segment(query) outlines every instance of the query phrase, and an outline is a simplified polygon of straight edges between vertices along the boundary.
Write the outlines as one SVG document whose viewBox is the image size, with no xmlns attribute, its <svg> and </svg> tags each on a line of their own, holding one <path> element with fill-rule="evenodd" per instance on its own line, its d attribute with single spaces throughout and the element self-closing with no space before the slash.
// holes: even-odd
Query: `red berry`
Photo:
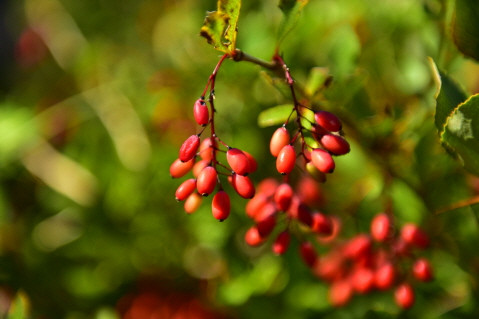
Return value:
<svg viewBox="0 0 479 319">
<path fill-rule="evenodd" d="M 290 233 L 287 231 L 282 231 L 278 236 L 273 244 L 272 248 L 273 252 L 277 255 L 281 255 L 285 253 L 288 250 L 290 242 L 291 236 L 290 238 Z"/>
<path fill-rule="evenodd" d="M 206 160 L 202 159 L 194 164 L 193 169 L 193 175 L 194 177 L 198 177 L 200 173 L 205 167 L 210 165 L 211 164 L 211 160 Z"/>
<path fill-rule="evenodd" d="M 359 267 L 355 269 L 351 278 L 351 283 L 355 291 L 362 294 L 368 293 L 374 286 L 374 272 L 371 270 L 367 268 L 363 267 Z"/>
<path fill-rule="evenodd" d="M 258 232 L 262 238 L 265 238 L 269 236 L 274 229 L 276 225 L 276 214 L 274 213 L 270 215 L 257 222 L 256 227 L 258 230 Z"/>
<path fill-rule="evenodd" d="M 317 181 L 310 177 L 306 176 L 302 176 L 297 185 L 297 193 L 299 198 L 303 203 L 312 207 L 316 207 L 320 206 L 323 202 L 324 196 L 321 188 Z"/>
<path fill-rule="evenodd" d="M 324 237 L 318 237 L 318 241 L 324 244 L 326 244 L 330 243 L 336 239 L 341 230 L 342 224 L 341 226 L 341 221 L 339 218 L 339 217 L 332 215 L 334 216 L 330 216 L 330 218 L 332 225 L 332 232 L 330 236 Z"/>
<path fill-rule="evenodd" d="M 364 234 L 358 234 L 349 241 L 346 246 L 344 251 L 344 255 L 352 259 L 358 260 L 371 254 L 372 243 L 371 239 L 368 235 Z"/>
<path fill-rule="evenodd" d="M 224 191 L 223 192 L 222 190 L 217 192 L 213 198 L 212 203 L 212 213 L 214 217 L 220 221 L 223 221 L 229 217 L 230 211 L 231 208 L 229 195 Z"/>
<path fill-rule="evenodd" d="M 211 166 L 207 166 L 203 168 L 198 176 L 197 181 L 197 189 L 199 193 L 203 196 L 207 196 L 213 192 L 215 188 L 217 181 L 217 173 L 215 169 Z"/>
<path fill-rule="evenodd" d="M 236 148 L 231 148 L 226 152 L 226 157 L 227 161 L 231 168 L 236 174 L 245 176 L 248 175 L 250 168 L 250 164 L 248 158 L 244 152 Z"/>
<path fill-rule="evenodd" d="M 184 204 L 184 208 L 186 213 L 191 214 L 195 212 L 201 205 L 203 197 L 199 194 L 200 193 L 194 192 L 187 198 Z"/>
<path fill-rule="evenodd" d="M 352 297 L 353 291 L 352 287 L 348 280 L 344 279 L 342 280 L 333 282 L 330 287 L 329 294 L 329 299 L 331 303 L 334 307 L 340 307 L 345 306 L 349 302 Z"/>
<path fill-rule="evenodd" d="M 427 282 L 433 280 L 433 272 L 432 267 L 428 260 L 424 258 L 419 258 L 421 259 L 416 260 L 413 265 L 413 274 L 415 278 L 421 281 Z"/>
<path fill-rule="evenodd" d="M 312 218 L 312 226 L 311 228 L 314 232 L 325 235 L 331 235 L 333 230 L 333 227 L 331 219 L 325 215 L 319 212 L 314 212 L 311 214 Z"/>
<path fill-rule="evenodd" d="M 199 154 L 202 159 L 207 160 L 211 160 L 213 157 L 214 151 L 214 147 L 213 142 L 211 138 L 208 138 L 204 139 L 199 148 Z"/>
<path fill-rule="evenodd" d="M 335 155 L 342 155 L 346 154 L 350 152 L 350 146 L 348 142 L 342 137 L 337 135 L 330 134 L 326 134 L 321 138 L 320 142 L 323 146 L 324 148 L 330 152 Z"/>
<path fill-rule="evenodd" d="M 194 107 L 193 114 L 194 112 L 194 117 L 198 125 L 205 126 L 208 124 L 209 120 L 209 113 L 208 108 L 204 100 L 200 98 L 195 102 Z"/>
<path fill-rule="evenodd" d="M 256 171 L 258 167 L 258 164 L 255 158 L 249 153 L 245 151 L 242 152 L 247 156 L 249 163 L 249 173 L 252 173 Z"/>
<path fill-rule="evenodd" d="M 186 199 L 187 198 L 192 194 L 196 187 L 197 183 L 196 179 L 188 179 L 183 182 L 177 189 L 175 195 L 177 201 L 181 201 Z"/>
<path fill-rule="evenodd" d="M 312 135 L 315 140 L 319 142 L 323 136 L 330 133 L 331 132 L 327 130 L 320 125 L 318 124 L 313 124 L 311 128 Z"/>
<path fill-rule="evenodd" d="M 255 188 L 253 183 L 249 177 L 240 175 L 233 173 L 232 176 L 232 185 L 236 192 L 242 197 L 246 199 L 250 199 L 254 197 L 255 193 Z"/>
<path fill-rule="evenodd" d="M 282 148 L 290 143 L 290 136 L 288 130 L 284 127 L 279 127 L 274 133 L 271 139 L 270 144 L 270 149 L 271 153 L 274 157 L 278 156 Z"/>
<path fill-rule="evenodd" d="M 278 182 L 275 178 L 266 178 L 259 183 L 257 187 L 258 191 L 258 193 L 262 193 L 266 196 L 268 197 L 274 195 L 276 189 L 279 183 Z"/>
<path fill-rule="evenodd" d="M 287 212 L 291 217 L 300 221 L 306 225 L 311 227 L 312 225 L 312 218 L 311 211 L 308 206 L 304 204 L 300 201 L 298 197 L 294 196 L 291 204 Z"/>
<path fill-rule="evenodd" d="M 394 295 L 396 304 L 403 309 L 407 309 L 412 307 L 415 301 L 415 296 L 414 291 L 412 287 L 409 283 L 402 283 L 402 284 L 398 286 L 395 290 Z"/>
<path fill-rule="evenodd" d="M 309 242 L 305 242 L 300 245 L 300 254 L 303 260 L 309 267 L 313 267 L 316 262 L 318 259 L 318 257 L 313 245 Z"/>
<path fill-rule="evenodd" d="M 250 246 L 258 246 L 263 243 L 265 239 L 262 237 L 260 235 L 257 228 L 254 226 L 248 229 L 248 230 L 245 234 L 245 242 Z"/>
<path fill-rule="evenodd" d="M 277 157 L 276 163 L 276 167 L 278 171 L 279 172 L 283 175 L 285 175 L 291 173 L 294 168 L 296 159 L 296 154 L 293 146 L 291 145 L 287 145 L 282 148 Z"/>
<path fill-rule="evenodd" d="M 332 132 L 337 132 L 341 130 L 342 126 L 342 124 L 340 120 L 333 114 L 329 112 L 325 111 L 320 111 L 315 113 L 315 119 L 316 123 L 320 125 L 327 130 L 331 131 Z"/>
<path fill-rule="evenodd" d="M 180 149 L 179 153 L 179 157 L 180 161 L 184 162 L 188 162 L 190 160 L 195 156 L 197 151 L 200 144 L 200 139 L 198 135 L 192 135 L 183 143 Z"/>
<path fill-rule="evenodd" d="M 255 213 L 253 217 L 254 221 L 258 223 L 272 215 L 276 214 L 277 212 L 276 206 L 271 202 L 268 202 L 263 206 Z"/>
<path fill-rule="evenodd" d="M 390 230 L 391 224 L 391 223 L 390 219 L 388 215 L 384 213 L 380 213 L 382 214 L 377 214 L 374 218 L 371 223 L 370 231 L 373 238 L 375 240 L 379 242 L 383 242 L 388 238 Z"/>
<path fill-rule="evenodd" d="M 259 211 L 264 207 L 269 200 L 268 197 L 261 193 L 257 193 L 246 205 L 245 210 L 246 214 L 249 218 L 254 219 L 254 217 L 257 213 Z"/>
<path fill-rule="evenodd" d="M 180 159 L 176 159 L 172 164 L 170 167 L 170 176 L 173 178 L 177 178 L 181 177 L 185 175 L 191 170 L 195 163 L 195 159 L 194 158 L 186 162 L 182 162 Z"/>
<path fill-rule="evenodd" d="M 342 255 L 341 250 L 335 250 L 331 251 L 315 264 L 314 273 L 320 278 L 324 280 L 332 282 L 333 281 L 337 281 L 344 277 L 346 272 L 345 261 Z"/>
<path fill-rule="evenodd" d="M 335 168 L 335 164 L 333 159 L 331 155 L 327 151 L 318 148 L 313 150 L 311 155 L 313 164 L 318 170 L 326 174 L 327 173 L 331 173 L 333 172 Z"/>
<path fill-rule="evenodd" d="M 375 286 L 380 290 L 386 290 L 392 287 L 396 278 L 396 271 L 393 265 L 389 261 L 378 268 L 375 272 L 374 276 Z"/>
<path fill-rule="evenodd" d="M 426 233 L 425 233 L 416 225 L 412 223 L 407 223 L 402 227 L 401 232 L 401 237 L 407 244 L 414 245 L 418 247 L 423 249 L 428 247 L 430 242 L 428 237 Z"/>
<path fill-rule="evenodd" d="M 278 208 L 278 210 L 283 211 L 287 211 L 291 203 L 294 193 L 292 187 L 287 183 L 283 183 L 277 188 L 274 196 L 274 200 Z"/>
</svg>

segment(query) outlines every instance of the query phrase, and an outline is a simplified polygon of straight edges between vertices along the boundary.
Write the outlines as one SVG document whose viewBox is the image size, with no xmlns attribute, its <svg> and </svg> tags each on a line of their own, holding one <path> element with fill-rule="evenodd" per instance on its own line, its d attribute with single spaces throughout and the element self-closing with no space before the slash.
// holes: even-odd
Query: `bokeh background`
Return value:
<svg viewBox="0 0 479 319">
<path fill-rule="evenodd" d="M 477 244 L 479 237 L 477 208 L 470 206 L 450 210 L 451 205 L 475 197 L 479 188 L 477 179 L 469 174 L 441 147 L 434 124 L 434 86 L 428 56 L 470 93 L 479 91 L 479 66 L 461 56 L 450 40 L 449 28 L 454 2 L 447 0 L 310 0 L 296 27 L 279 48 L 298 83 L 307 83 L 312 69 L 330 73 L 336 80 L 317 106 L 335 112 L 343 119 L 345 132 L 352 146 L 352 153 L 338 159 L 337 171 L 321 186 L 324 197 L 321 210 L 342 217 L 344 239 L 360 232 L 367 232 L 371 218 L 391 200 L 398 225 L 415 221 L 429 233 L 433 245 L 423 254 L 432 261 L 436 275 L 435 282 L 416 285 L 417 305 L 405 313 L 394 304 L 391 292 L 357 296 L 346 308 L 333 309 L 327 300 L 328 286 L 314 277 L 300 259 L 296 241 L 284 257 L 273 256 L 268 245 L 252 249 L 243 244 L 243 235 L 251 224 L 243 212 L 246 202 L 229 189 L 234 207 L 230 219 L 220 224 L 211 215 L 209 198 L 194 215 L 185 215 L 182 204 L 174 201 L 174 192 L 181 181 L 170 179 L 168 168 L 178 155 L 181 142 L 198 131 L 191 112 L 195 100 L 199 97 L 221 53 L 215 50 L 198 34 L 206 12 L 215 10 L 217 1 L 175 0 L 13 0 L 0 2 L 0 317 L 19 318 L 117 319 L 176 318 L 477 318 L 479 309 Z M 216 91 L 217 131 L 223 140 L 256 156 L 261 168 L 252 177 L 255 183 L 268 176 L 278 176 L 268 148 L 270 136 L 276 127 L 258 127 L 257 116 L 265 109 L 291 101 L 271 84 L 260 67 L 246 62 L 226 61 L 218 74 Z M 268 61 L 275 50 L 277 29 L 282 16 L 275 0 L 244 1 L 239 21 L 238 48 Z"/>
</svg>

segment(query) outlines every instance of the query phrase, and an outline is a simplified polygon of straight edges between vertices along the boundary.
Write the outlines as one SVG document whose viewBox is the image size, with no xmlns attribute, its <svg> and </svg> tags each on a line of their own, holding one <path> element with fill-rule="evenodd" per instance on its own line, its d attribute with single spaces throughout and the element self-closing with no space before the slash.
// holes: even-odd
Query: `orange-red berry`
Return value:
<svg viewBox="0 0 479 319">
<path fill-rule="evenodd" d="M 282 148 L 290 143 L 290 135 L 288 131 L 285 127 L 279 127 L 274 133 L 270 141 L 270 149 L 271 153 L 274 157 L 278 156 Z"/>
<path fill-rule="evenodd" d="M 287 183 L 284 183 L 277 187 L 274 197 L 274 200 L 278 208 L 278 210 L 283 211 L 287 211 L 290 205 L 291 205 L 292 199 L 294 192 L 291 186 Z"/>
<path fill-rule="evenodd" d="M 193 167 L 195 163 L 195 159 L 193 158 L 186 162 L 183 162 L 179 159 L 177 159 L 171 164 L 170 169 L 170 176 L 173 178 L 178 178 L 182 177 L 188 173 Z"/>
<path fill-rule="evenodd" d="M 200 144 L 200 139 L 198 135 L 192 135 L 183 143 L 180 149 L 179 153 L 179 157 L 180 161 L 184 162 L 188 162 L 190 160 L 195 156 L 197 151 Z"/>
<path fill-rule="evenodd" d="M 273 252 L 277 255 L 281 255 L 285 253 L 288 250 L 290 242 L 291 237 L 289 232 L 287 231 L 282 231 L 278 236 L 274 242 L 272 248 Z"/>
<path fill-rule="evenodd" d="M 276 163 L 276 167 L 279 173 L 283 175 L 285 175 L 291 173 L 294 168 L 296 159 L 296 154 L 293 146 L 291 145 L 287 145 L 282 148 L 277 157 Z"/>
<path fill-rule="evenodd" d="M 342 137 L 337 135 L 329 134 L 327 134 L 322 137 L 320 141 L 324 148 L 330 152 L 335 155 L 342 155 L 346 154 L 350 152 L 350 146 L 348 142 Z"/>
<path fill-rule="evenodd" d="M 194 112 L 194 117 L 198 125 L 205 126 L 208 124 L 209 120 L 209 111 L 207 106 L 204 100 L 200 98 L 195 102 L 194 107 L 193 114 Z"/>
<path fill-rule="evenodd" d="M 231 183 L 236 192 L 242 197 L 246 199 L 250 199 L 254 197 L 255 193 L 255 188 L 253 183 L 249 177 L 248 176 L 244 176 L 233 173 L 232 175 L 232 179 Z"/>
<path fill-rule="evenodd" d="M 198 176 L 197 181 L 197 189 L 199 193 L 203 196 L 207 196 L 213 192 L 215 188 L 217 181 L 217 173 L 215 169 L 211 166 L 205 166 L 201 171 Z"/>
<path fill-rule="evenodd" d="M 323 128 L 332 132 L 336 132 L 340 131 L 342 127 L 342 123 L 341 122 L 337 116 L 329 112 L 325 111 L 320 111 L 315 113 L 315 119 L 316 123 L 322 126 Z"/>
<path fill-rule="evenodd" d="M 409 283 L 406 282 L 401 284 L 395 289 L 394 295 L 396 304 L 403 309 L 407 309 L 411 308 L 414 304 L 415 300 L 415 296 L 414 291 L 412 287 Z"/>
<path fill-rule="evenodd" d="M 226 157 L 227 161 L 231 168 L 236 174 L 246 176 L 250 171 L 250 164 L 248 158 L 244 152 L 236 148 L 231 148 L 226 152 Z"/>
<path fill-rule="evenodd" d="M 195 212 L 201 205 L 203 197 L 198 193 L 197 192 L 193 192 L 186 200 L 184 204 L 184 208 L 186 213 L 191 214 Z"/>
<path fill-rule="evenodd" d="M 391 221 L 388 215 L 384 213 L 381 213 L 376 215 L 373 219 L 371 223 L 370 231 L 373 238 L 375 240 L 379 242 L 383 242 L 388 238 L 390 230 L 391 225 Z"/>
<path fill-rule="evenodd" d="M 223 221 L 229 217 L 231 207 L 229 195 L 224 191 L 222 190 L 217 192 L 213 198 L 212 203 L 212 213 L 214 217 L 220 221 Z"/>
<path fill-rule="evenodd" d="M 313 150 L 311 155 L 312 161 L 315 167 L 320 171 L 326 174 L 328 173 L 332 173 L 333 172 L 335 168 L 335 164 L 333 159 L 329 152 L 325 150 L 317 148 Z"/>
<path fill-rule="evenodd" d="M 183 182 L 177 189 L 175 195 L 177 201 L 181 201 L 186 199 L 192 194 L 196 187 L 197 182 L 196 179 L 188 179 Z"/>
</svg>

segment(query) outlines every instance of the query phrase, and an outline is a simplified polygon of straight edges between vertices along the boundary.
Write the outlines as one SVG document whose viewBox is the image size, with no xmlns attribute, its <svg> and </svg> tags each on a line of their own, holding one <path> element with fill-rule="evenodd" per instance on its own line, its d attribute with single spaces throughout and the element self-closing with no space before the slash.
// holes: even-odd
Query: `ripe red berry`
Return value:
<svg viewBox="0 0 479 319">
<path fill-rule="evenodd" d="M 254 217 L 257 213 L 259 211 L 267 204 L 269 200 L 268 197 L 261 193 L 257 193 L 246 205 L 245 210 L 246 214 L 249 218 L 254 219 Z"/>
<path fill-rule="evenodd" d="M 288 250 L 290 242 L 291 236 L 290 238 L 290 233 L 287 231 L 282 231 L 278 236 L 274 242 L 272 248 L 273 252 L 277 255 L 281 255 L 285 253 Z"/>
<path fill-rule="evenodd" d="M 284 183 L 277 187 L 274 197 L 274 200 L 278 208 L 278 210 L 283 211 L 287 211 L 291 203 L 294 192 L 291 186 L 287 183 Z"/>
<path fill-rule="evenodd" d="M 256 227 L 258 230 L 258 232 L 262 238 L 265 238 L 269 236 L 274 229 L 276 225 L 276 214 L 274 213 L 270 215 L 257 222 Z"/>
<path fill-rule="evenodd" d="M 175 195 L 177 201 L 181 201 L 186 199 L 187 198 L 192 194 L 196 187 L 197 183 L 196 179 L 188 179 L 183 182 L 177 189 Z"/>
<path fill-rule="evenodd" d="M 344 255 L 352 259 L 357 260 L 369 255 L 371 253 L 372 243 L 371 239 L 368 235 L 364 234 L 358 234 L 349 241 L 346 246 L 344 250 Z"/>
<path fill-rule="evenodd" d="M 275 215 L 277 212 L 276 206 L 271 202 L 268 202 L 258 210 L 253 216 L 254 221 L 258 223 L 272 215 Z"/>
<path fill-rule="evenodd" d="M 319 142 L 324 135 L 331 133 L 329 130 L 327 130 L 320 125 L 318 124 L 313 124 L 311 128 L 312 135 L 315 140 Z"/>
<path fill-rule="evenodd" d="M 186 200 L 184 204 L 184 208 L 186 213 L 191 214 L 195 212 L 201 205 L 203 197 L 198 193 L 197 192 L 193 192 Z"/>
<path fill-rule="evenodd" d="M 213 198 L 212 203 L 212 213 L 214 217 L 220 221 L 223 221 L 229 217 L 231 207 L 229 195 L 224 191 L 222 190 L 217 192 Z"/>
<path fill-rule="evenodd" d="M 388 215 L 384 213 L 380 213 L 375 216 L 371 223 L 370 231 L 373 238 L 375 240 L 379 242 L 383 242 L 388 238 L 390 230 L 391 225 L 391 221 Z"/>
<path fill-rule="evenodd" d="M 416 246 L 423 249 L 428 247 L 430 243 L 429 238 L 426 233 L 421 230 L 418 226 L 412 223 L 407 223 L 402 227 L 401 232 L 401 237 L 407 244 Z"/>
<path fill-rule="evenodd" d="M 198 135 L 192 135 L 183 143 L 180 149 L 179 153 L 179 157 L 180 161 L 184 162 L 188 162 L 190 160 L 195 156 L 197 151 L 200 144 L 200 139 Z"/>
<path fill-rule="evenodd" d="M 185 175 L 191 170 L 195 163 L 195 159 L 194 158 L 186 162 L 182 162 L 180 159 L 176 159 L 172 164 L 170 167 L 170 176 L 173 178 L 177 178 L 181 177 Z"/>
<path fill-rule="evenodd" d="M 427 282 L 433 280 L 433 272 L 432 267 L 428 260 L 424 258 L 419 258 L 421 259 L 416 260 L 413 265 L 413 274 L 415 278 L 421 281 Z"/>
<path fill-rule="evenodd" d="M 255 158 L 249 153 L 245 151 L 242 152 L 247 156 L 249 163 L 249 173 L 253 173 L 257 170 L 258 166 L 258 164 Z"/>
<path fill-rule="evenodd" d="M 331 155 L 327 151 L 318 148 L 313 150 L 311 155 L 312 161 L 315 167 L 320 171 L 326 174 L 327 173 L 331 173 L 333 172 L 335 168 L 335 164 L 333 159 Z"/>
<path fill-rule="evenodd" d="M 194 177 L 198 177 L 201 171 L 207 166 L 211 164 L 211 160 L 206 160 L 202 159 L 194 164 L 192 172 Z"/>
<path fill-rule="evenodd" d="M 215 169 L 211 166 L 205 166 L 201 171 L 198 176 L 197 181 L 197 189 L 199 193 L 203 196 L 207 196 L 213 192 L 215 188 L 217 181 L 217 173 Z"/>
<path fill-rule="evenodd" d="M 259 183 L 257 187 L 258 189 L 258 193 L 261 193 L 268 197 L 274 195 L 276 189 L 279 184 L 277 180 L 274 178 L 266 178 Z"/>
<path fill-rule="evenodd" d="M 236 174 L 245 176 L 249 174 L 250 168 L 250 164 L 248 158 L 244 152 L 236 148 L 231 148 L 226 152 L 226 157 L 227 161 L 231 168 Z"/>
<path fill-rule="evenodd" d="M 346 305 L 351 299 L 353 294 L 353 290 L 351 285 L 347 279 L 342 280 L 333 282 L 330 287 L 329 294 L 329 299 L 331 303 L 334 307 L 341 307 Z"/>
<path fill-rule="evenodd" d="M 276 167 L 279 173 L 283 175 L 285 175 L 291 173 L 294 168 L 296 159 L 296 154 L 293 146 L 291 145 L 287 145 L 282 148 L 277 157 L 276 163 Z"/>
<path fill-rule="evenodd" d="M 337 132 L 341 130 L 342 126 L 342 124 L 340 120 L 333 114 L 329 112 L 325 111 L 320 111 L 315 113 L 315 119 L 316 123 L 320 125 L 327 130 L 331 131 L 332 132 Z"/>
<path fill-rule="evenodd" d="M 311 228 L 314 232 L 325 235 L 331 235 L 333 230 L 333 227 L 331 219 L 327 216 L 319 212 L 314 212 L 311 214 L 312 218 L 312 226 Z"/>
<path fill-rule="evenodd" d="M 342 155 L 346 154 L 350 152 L 350 146 L 348 142 L 342 137 L 337 135 L 330 134 L 326 134 L 321 138 L 320 142 L 323 146 L 324 148 L 330 152 L 335 155 Z"/>
<path fill-rule="evenodd" d="M 214 150 L 213 146 L 213 142 L 211 138 L 208 138 L 204 139 L 199 148 L 199 154 L 202 159 L 206 160 L 210 160 L 213 158 Z"/>
<path fill-rule="evenodd" d="M 264 241 L 265 239 L 262 237 L 260 235 L 257 228 L 254 226 L 248 229 L 248 230 L 245 234 L 245 241 L 248 245 L 253 247 L 261 245 Z"/>
<path fill-rule="evenodd" d="M 253 183 L 249 177 L 248 176 L 244 176 L 233 173 L 232 175 L 232 179 L 231 183 L 236 192 L 242 197 L 246 199 L 250 199 L 254 197 L 255 193 L 255 188 Z"/>
<path fill-rule="evenodd" d="M 278 156 L 282 148 L 290 143 L 290 135 L 288 131 L 285 127 L 279 127 L 274 133 L 271 139 L 270 144 L 270 149 L 271 153 L 274 157 Z"/>
<path fill-rule="evenodd" d="M 389 261 L 378 268 L 376 270 L 374 276 L 375 286 L 380 290 L 386 290 L 392 287 L 396 278 L 396 271 L 393 265 Z"/>
<path fill-rule="evenodd" d="M 290 217 L 300 221 L 306 225 L 310 227 L 312 226 L 312 218 L 311 211 L 308 206 L 301 202 L 297 196 L 294 196 L 291 204 L 287 212 L 288 213 Z"/>
<path fill-rule="evenodd" d="M 303 175 L 299 181 L 297 185 L 297 189 L 296 194 L 297 192 L 299 198 L 303 203 L 312 207 L 316 207 L 320 206 L 323 202 L 324 198 L 323 193 L 321 187 L 316 180 L 308 176 Z"/>
<path fill-rule="evenodd" d="M 362 294 L 369 293 L 367 292 L 371 291 L 374 286 L 374 273 L 372 270 L 365 267 L 357 267 L 354 271 L 351 278 L 351 283 L 355 291 Z"/>
<path fill-rule="evenodd" d="M 302 242 L 300 246 L 300 254 L 303 260 L 309 267 L 313 267 L 316 262 L 318 259 L 318 257 L 313 245 L 309 242 Z"/>
<path fill-rule="evenodd" d="M 209 111 L 207 106 L 204 100 L 200 98 L 200 99 L 196 100 L 194 107 L 193 114 L 194 112 L 194 117 L 198 125 L 205 126 L 208 124 L 209 120 Z"/>
<path fill-rule="evenodd" d="M 415 301 L 415 296 L 414 291 L 412 287 L 409 283 L 405 282 L 398 286 L 395 290 L 394 295 L 396 304 L 403 309 L 408 309 L 412 307 Z"/>
</svg>

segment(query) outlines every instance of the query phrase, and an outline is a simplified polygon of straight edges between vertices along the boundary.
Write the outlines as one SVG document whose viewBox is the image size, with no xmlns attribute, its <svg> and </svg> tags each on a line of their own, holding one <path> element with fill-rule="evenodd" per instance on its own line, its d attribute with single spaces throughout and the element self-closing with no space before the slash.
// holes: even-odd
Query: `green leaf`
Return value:
<svg viewBox="0 0 479 319">
<path fill-rule="evenodd" d="M 288 104 L 284 105 L 279 105 L 265 110 L 260 113 L 258 117 L 258 125 L 261 127 L 267 127 L 281 124 L 285 123 L 288 118 L 292 112 L 293 108 L 293 104 Z M 295 118 L 294 113 L 291 119 Z"/>
<path fill-rule="evenodd" d="M 472 173 L 479 176 L 479 94 L 477 94 L 472 96 L 466 101 L 458 106 L 447 119 L 447 121 L 441 136 L 441 140 L 445 146 L 459 156 L 462 161 L 465 168 Z"/>
<path fill-rule="evenodd" d="M 450 115 L 458 105 L 466 100 L 467 96 L 455 81 L 445 74 L 437 69 L 437 67 L 432 59 L 430 59 L 431 67 L 437 85 L 436 102 L 437 100 L 435 119 L 435 124 L 440 134 L 442 134 L 448 118 Z"/>
<path fill-rule="evenodd" d="M 280 0 L 278 6 L 283 11 L 284 15 L 281 23 L 279 28 L 278 35 L 277 46 L 279 46 L 282 41 L 285 37 L 296 25 L 299 18 L 301 12 L 304 7 L 310 0 Z"/>
<path fill-rule="evenodd" d="M 7 319 L 24 319 L 29 318 L 29 310 L 30 304 L 27 296 L 23 291 L 19 291 L 16 295 L 14 300 L 13 300 L 10 308 L 8 312 Z"/>
<path fill-rule="evenodd" d="M 453 40 L 457 47 L 464 55 L 479 61 L 479 6 L 476 0 L 456 0 L 456 6 L 452 24 L 452 34 Z"/>
<path fill-rule="evenodd" d="M 204 24 L 200 31 L 200 35 L 206 38 L 207 42 L 212 45 L 215 49 L 229 54 L 233 54 L 236 48 L 237 23 L 241 6 L 241 0 L 219 0 L 217 4 L 217 11 L 209 12 L 205 19 Z"/>
<path fill-rule="evenodd" d="M 333 77 L 329 73 L 329 69 L 324 67 L 313 67 L 310 72 L 307 81 L 305 85 L 305 94 L 311 97 L 313 96 L 331 83 Z"/>
</svg>

